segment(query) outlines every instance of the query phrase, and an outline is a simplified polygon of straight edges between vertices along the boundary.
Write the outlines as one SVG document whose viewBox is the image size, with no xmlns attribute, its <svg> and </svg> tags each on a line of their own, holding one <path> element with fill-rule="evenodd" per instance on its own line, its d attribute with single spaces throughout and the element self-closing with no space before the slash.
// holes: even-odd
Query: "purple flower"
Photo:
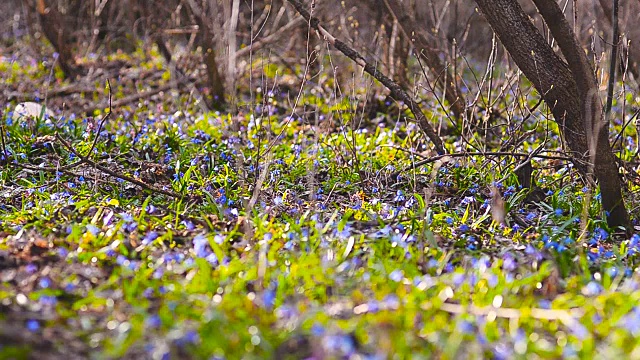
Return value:
<svg viewBox="0 0 640 360">
<path fill-rule="evenodd" d="M 99 234 L 100 230 L 99 228 L 91 224 L 89 224 L 86 226 L 86 230 L 90 232 L 93 236 L 97 236 Z"/>
<path fill-rule="evenodd" d="M 513 255 L 509 252 L 507 252 L 503 257 L 503 269 L 510 272 L 515 270 L 517 267 L 517 262 Z"/>
<path fill-rule="evenodd" d="M 150 298 L 154 293 L 154 289 L 150 287 L 149 287 L 144 290 L 143 295 L 146 298 Z"/>
<path fill-rule="evenodd" d="M 594 281 L 590 281 L 582 290 L 582 293 L 586 296 L 594 296 L 599 294 L 603 291 L 602 285 Z"/>
<path fill-rule="evenodd" d="M 145 320 L 147 326 L 151 328 L 156 328 L 160 327 L 162 323 L 160 317 L 156 314 L 154 314 L 147 318 L 146 321 Z"/>
<path fill-rule="evenodd" d="M 459 331 L 463 334 L 470 334 L 474 332 L 474 326 L 471 322 L 462 320 L 464 321 L 462 321 L 458 322 L 457 327 Z"/>
<path fill-rule="evenodd" d="M 395 270 L 389 274 L 389 277 L 392 281 L 399 282 L 401 281 L 403 277 L 403 273 L 402 271 L 397 269 L 398 270 Z"/>
<path fill-rule="evenodd" d="M 544 255 L 530 244 L 529 243 L 525 249 L 525 254 L 533 256 L 536 261 L 538 261 L 542 260 L 543 256 Z"/>
<path fill-rule="evenodd" d="M 36 272 L 38 269 L 37 265 L 33 264 L 34 263 L 30 263 L 25 266 L 25 270 L 28 274 L 32 274 Z"/>
<path fill-rule="evenodd" d="M 190 231 L 194 230 L 195 229 L 195 225 L 191 221 L 187 220 L 183 220 L 182 223 L 183 224 L 184 224 L 186 229 Z"/>
<path fill-rule="evenodd" d="M 225 239 L 225 237 L 219 234 L 218 234 L 214 236 L 214 242 L 219 245 L 223 244 Z"/>
<path fill-rule="evenodd" d="M 38 300 L 41 305 L 45 307 L 51 307 L 55 306 L 57 302 L 57 298 L 54 296 L 42 295 Z"/>
<path fill-rule="evenodd" d="M 125 256 L 121 255 L 118 255 L 116 259 L 116 263 L 119 265 L 124 265 L 128 260 Z"/>
<path fill-rule="evenodd" d="M 208 244 L 208 240 L 204 234 L 200 234 L 193 238 L 194 249 L 196 253 L 196 256 L 201 257 L 205 257 L 209 255 Z"/>
<path fill-rule="evenodd" d="M 210 253 L 209 255 L 204 258 L 210 263 L 210 264 L 215 266 L 216 265 L 218 264 L 218 260 L 217 256 L 213 253 Z"/>
<path fill-rule="evenodd" d="M 455 286 L 459 286 L 463 284 L 465 279 L 465 275 L 462 273 L 455 273 L 452 279 Z"/>
<path fill-rule="evenodd" d="M 398 298 L 395 294 L 390 294 L 386 296 L 385 297 L 382 301 L 386 309 L 395 309 L 399 308 L 400 304 L 400 300 Z"/>
<path fill-rule="evenodd" d="M 634 336 L 640 335 L 640 310 L 638 307 L 634 307 L 629 313 L 624 316 L 619 320 L 618 324 L 624 328 Z"/>
<path fill-rule="evenodd" d="M 131 222 L 124 223 L 123 230 L 130 233 L 136 230 L 138 225 L 137 222 L 133 221 Z"/>
<path fill-rule="evenodd" d="M 189 344 L 194 344 L 198 342 L 199 340 L 199 336 L 197 332 L 191 330 L 191 331 L 186 332 L 184 336 L 183 337 L 176 340 L 176 345 L 180 347 L 182 347 Z"/>
<path fill-rule="evenodd" d="M 156 240 L 159 236 L 159 234 L 158 233 L 154 231 L 151 231 L 146 234 L 142 241 L 142 244 L 147 245 Z"/>
<path fill-rule="evenodd" d="M 467 205 L 471 203 L 475 202 L 475 198 L 471 196 L 466 196 L 468 197 L 464 197 L 461 202 L 462 205 Z"/>
</svg>

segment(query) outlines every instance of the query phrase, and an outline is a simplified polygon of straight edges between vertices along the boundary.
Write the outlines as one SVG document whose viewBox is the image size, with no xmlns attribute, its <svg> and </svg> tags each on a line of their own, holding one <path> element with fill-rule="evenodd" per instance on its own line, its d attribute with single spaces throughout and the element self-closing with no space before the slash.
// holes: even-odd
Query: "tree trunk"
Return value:
<svg viewBox="0 0 640 360">
<path fill-rule="evenodd" d="M 409 39 L 413 43 L 417 57 L 425 61 L 428 67 L 432 72 L 438 83 L 445 91 L 445 97 L 449 104 L 451 110 L 457 118 L 461 118 L 464 114 L 465 110 L 465 103 L 464 98 L 454 78 L 448 68 L 440 59 L 439 54 L 435 47 L 429 42 L 419 26 L 403 4 L 401 0 L 384 0 L 387 7 L 395 19 L 397 19 L 399 26 L 405 38 Z"/>
<path fill-rule="evenodd" d="M 608 125 L 602 122 L 602 108 L 597 92 L 597 86 L 593 72 L 566 19 L 557 5 L 553 0 L 534 0 L 569 63 L 569 66 L 555 53 L 532 23 L 516 0 L 476 0 L 478 6 L 505 47 L 518 66 L 533 84 L 550 108 L 571 151 L 576 167 L 584 174 L 589 174 L 592 163 L 597 180 L 600 184 L 603 208 L 607 214 L 607 221 L 610 227 L 624 226 L 629 229 L 629 218 L 623 201 L 616 159 L 611 150 L 608 137 Z"/>
<path fill-rule="evenodd" d="M 215 47 L 212 30 L 206 20 L 206 13 L 192 0 L 188 2 L 191 13 L 199 28 L 200 34 L 199 38 L 201 43 L 204 60 L 207 71 L 207 76 L 210 89 L 210 96 L 207 102 L 210 108 L 219 110 L 223 108 L 225 104 L 225 96 L 224 81 L 220 75 L 218 65 L 216 60 Z"/>
<path fill-rule="evenodd" d="M 627 19 L 620 19 L 621 33 L 625 35 L 621 39 L 621 44 L 622 54 L 628 54 L 628 61 L 627 68 L 633 76 L 637 83 L 640 83 L 640 28 L 637 24 L 637 21 L 640 20 L 640 3 L 627 2 L 624 9 L 620 12 Z M 612 20 L 612 5 L 610 0 L 598 0 L 605 15 L 604 21 L 608 24 L 610 29 L 613 27 Z M 626 38 L 631 43 L 627 47 L 627 42 L 622 40 Z M 607 39 L 611 37 L 609 35 Z"/>
<path fill-rule="evenodd" d="M 37 0 L 35 8 L 43 30 L 44 34 L 58 54 L 58 63 L 67 78 L 74 78 L 83 72 L 76 66 L 71 47 L 70 36 L 62 21 L 63 17 L 54 6 L 49 5 L 43 0 Z M 26 1 L 30 8 L 33 9 L 30 1 Z"/>
</svg>

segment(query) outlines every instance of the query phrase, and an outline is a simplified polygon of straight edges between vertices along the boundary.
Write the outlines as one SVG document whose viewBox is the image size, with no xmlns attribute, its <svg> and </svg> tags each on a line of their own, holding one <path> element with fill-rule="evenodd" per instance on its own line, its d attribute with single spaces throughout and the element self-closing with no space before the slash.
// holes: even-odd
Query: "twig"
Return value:
<svg viewBox="0 0 640 360">
<path fill-rule="evenodd" d="M 177 198 L 182 198 L 183 195 L 176 193 L 172 191 L 168 191 L 163 189 L 157 188 L 144 182 L 123 174 L 118 173 L 98 164 L 87 157 L 79 153 L 64 139 L 56 132 L 56 138 L 67 150 L 71 152 L 79 158 L 81 163 L 85 163 L 111 176 L 130 182 L 139 186 L 145 189 L 165 195 L 170 197 Z"/>
<path fill-rule="evenodd" d="M 277 32 L 265 37 L 258 41 L 254 42 L 250 45 L 236 51 L 236 57 L 241 57 L 249 54 L 258 50 L 264 46 L 268 44 L 284 37 L 286 38 L 286 35 L 282 35 L 288 31 L 293 29 L 300 25 L 303 21 L 303 18 L 298 17 L 280 28 Z"/>
<path fill-rule="evenodd" d="M 576 318 L 582 317 L 584 312 L 577 308 L 568 310 L 533 308 L 522 309 L 508 308 L 498 308 L 491 306 L 480 307 L 473 305 L 464 306 L 459 304 L 444 303 L 440 306 L 440 310 L 453 314 L 469 314 L 477 316 L 487 316 L 492 315 L 499 318 L 515 319 L 522 318 L 531 318 L 539 320 L 559 320 L 566 326 L 572 328 L 580 323 Z"/>
<path fill-rule="evenodd" d="M 170 90 L 174 87 L 172 85 L 168 84 L 149 91 L 133 94 L 123 98 L 113 103 L 108 105 L 110 107 L 118 107 L 126 105 L 130 103 L 144 98 L 148 98 L 157 94 L 161 92 Z M 85 107 L 84 112 L 90 113 L 97 109 L 101 109 L 107 106 L 106 105 L 100 105 L 92 107 Z"/>
<path fill-rule="evenodd" d="M 623 134 L 627 126 L 637 118 L 640 113 L 640 109 L 639 109 L 634 112 L 634 113 L 625 123 L 620 131 L 612 143 L 611 148 L 614 149 L 618 142 L 619 141 L 620 141 Z"/>
<path fill-rule="evenodd" d="M 107 79 L 109 105 L 109 108 L 108 113 L 104 116 L 103 117 L 96 132 L 94 140 L 90 149 L 85 156 L 90 157 L 97 143 L 97 141 L 99 137 L 103 126 L 107 119 L 111 116 L 112 112 L 112 97 L 111 86 L 109 80 Z"/>
<path fill-rule="evenodd" d="M 414 99 L 399 85 L 394 81 L 383 74 L 373 65 L 366 61 L 366 59 L 355 50 L 345 43 L 335 38 L 325 29 L 320 24 L 319 20 L 309 14 L 300 0 L 288 0 L 303 17 L 308 21 L 310 26 L 321 34 L 328 42 L 345 55 L 364 68 L 364 70 L 390 90 L 392 94 L 396 99 L 404 101 L 408 106 L 415 117 L 419 125 L 433 143 L 438 154 L 443 156 L 446 152 L 442 142 Z"/>
<path fill-rule="evenodd" d="M 0 123 L 0 137 L 2 149 L 2 153 L 4 157 L 4 161 L 9 162 L 8 153 L 6 149 L 5 138 L 4 125 L 4 121 L 3 121 L 1 122 Z M 3 117 L 3 112 L 4 111 L 0 110 L 0 119 L 4 118 Z"/>
<path fill-rule="evenodd" d="M 613 93 L 615 82 L 615 78 L 619 38 L 618 15 L 619 8 L 619 4 L 618 0 L 613 0 L 612 19 L 613 34 L 612 35 L 612 50 L 610 59 L 609 80 L 608 82 L 607 99 L 605 107 L 605 115 L 609 115 L 612 105 Z"/>
<path fill-rule="evenodd" d="M 418 153 L 411 151 L 412 155 L 423 157 L 425 159 L 412 164 L 412 165 L 393 174 L 393 177 L 417 167 L 431 163 L 442 159 L 446 157 L 458 158 L 459 157 L 486 156 L 501 156 L 528 157 L 545 159 L 569 161 L 574 161 L 576 160 L 570 157 L 549 155 L 535 154 L 533 157 L 531 153 L 498 152 L 480 152 L 458 153 L 439 155 L 428 158 Z M 404 151 L 402 148 L 399 149 Z"/>
</svg>

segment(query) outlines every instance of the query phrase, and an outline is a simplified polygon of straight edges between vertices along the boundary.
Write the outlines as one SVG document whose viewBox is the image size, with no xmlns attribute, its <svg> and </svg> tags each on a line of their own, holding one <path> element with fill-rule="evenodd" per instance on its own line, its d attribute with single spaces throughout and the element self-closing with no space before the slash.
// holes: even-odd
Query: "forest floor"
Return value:
<svg viewBox="0 0 640 360">
<path fill-rule="evenodd" d="M 483 131 L 481 153 L 509 150 L 514 156 L 469 153 L 469 144 L 447 129 L 447 120 L 435 99 L 425 98 L 420 105 L 441 131 L 452 156 L 436 157 L 429 143 L 401 105 L 365 87 L 340 93 L 330 77 L 302 84 L 298 76 L 272 64 L 256 70 L 255 85 L 241 80 L 236 113 L 205 111 L 199 98 L 203 90 L 180 85 L 155 52 L 83 59 L 88 76 L 71 84 L 52 68 L 53 60 L 0 53 L 0 117 L 3 128 L 0 200 L 0 358 L 254 359 L 511 358 L 528 356 L 578 358 L 640 357 L 640 277 L 638 273 L 640 236 L 625 238 L 605 226 L 598 198 L 562 155 L 556 127 L 534 93 L 495 104 L 498 112 L 533 110 L 530 114 L 508 116 L 497 132 Z M 625 179 L 628 206 L 637 220 L 636 128 L 626 126 L 616 148 L 628 169 Z M 21 101 L 45 103 L 55 116 L 21 117 L 12 110 Z M 534 184 L 525 189 L 513 169 L 531 154 Z M 630 119 L 629 104 L 615 107 L 620 119 Z M 625 124 L 618 120 L 611 129 L 613 139 Z M 491 209 L 505 210 L 505 224 Z"/>
</svg>

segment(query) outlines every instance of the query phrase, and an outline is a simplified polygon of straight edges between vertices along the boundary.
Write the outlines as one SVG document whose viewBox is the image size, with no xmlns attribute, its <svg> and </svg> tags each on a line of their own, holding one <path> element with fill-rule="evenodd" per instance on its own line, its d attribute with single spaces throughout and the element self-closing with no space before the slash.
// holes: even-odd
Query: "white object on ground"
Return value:
<svg viewBox="0 0 640 360">
<path fill-rule="evenodd" d="M 40 117 L 43 112 L 43 108 L 45 109 L 44 114 L 44 119 L 49 121 L 49 118 L 53 118 L 56 116 L 53 112 L 42 105 L 34 102 L 25 102 L 17 104 L 13 112 L 13 119 L 17 121 L 24 120 L 29 117 L 36 119 Z"/>
</svg>

